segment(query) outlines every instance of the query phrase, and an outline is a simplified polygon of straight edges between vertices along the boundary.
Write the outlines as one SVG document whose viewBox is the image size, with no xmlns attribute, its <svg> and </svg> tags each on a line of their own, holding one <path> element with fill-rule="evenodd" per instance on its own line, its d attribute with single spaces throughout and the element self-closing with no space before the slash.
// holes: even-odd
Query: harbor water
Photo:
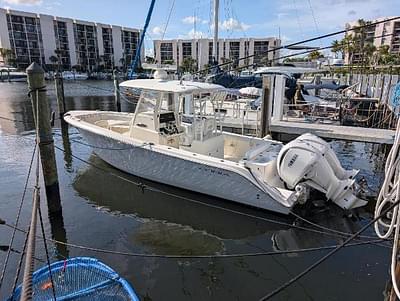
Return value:
<svg viewBox="0 0 400 301">
<path fill-rule="evenodd" d="M 74 256 L 95 256 L 114 269 L 131 283 L 142 300 L 257 300 L 293 277 L 327 253 L 327 249 L 310 252 L 236 257 L 212 257 L 212 255 L 275 252 L 336 245 L 344 241 L 343 236 L 327 232 L 296 220 L 152 182 L 123 173 L 110 166 L 97 157 L 74 128 L 66 129 L 70 135 L 62 134 L 60 119 L 55 121 L 54 136 L 63 210 L 62 216 L 52 217 L 47 215 L 47 204 L 43 190 L 41 200 L 47 237 L 74 245 L 130 253 L 131 256 L 106 253 L 53 243 L 49 243 L 51 261 Z M 381 300 L 387 283 L 391 249 L 388 245 L 367 244 L 344 248 L 292 286 L 277 295 L 273 300 Z M 10 224 L 14 223 L 27 175 L 35 141 L 33 117 L 26 83 L 0 83 L 0 218 Z M 362 143 L 336 141 L 331 143 L 344 167 L 360 169 L 359 175 L 367 180 L 370 195 L 376 194 L 382 182 L 386 147 Z M 114 110 L 113 83 L 105 81 L 65 82 L 66 110 Z M 352 217 L 347 217 L 339 210 L 316 207 L 306 218 L 326 227 L 350 233 L 357 231 L 372 218 L 373 199 L 371 204 Z M 0 294 L 0 301 L 8 297 L 13 283 L 25 235 L 17 231 L 15 241 Z M 31 213 L 33 182 L 33 176 L 29 183 L 18 227 L 27 230 Z M 204 258 L 135 257 L 133 253 L 165 255 L 210 255 Z M 13 230 L 0 224 L 0 245 L 8 245 Z M 53 82 L 48 82 L 47 93 L 53 112 L 57 107 Z M 43 241 L 38 238 L 36 257 L 45 261 Z M 133 104 L 122 100 L 122 111 L 133 111 Z M 0 266 L 2 270 L 6 252 L 0 250 Z M 292 223 L 318 231 L 313 231 L 290 227 Z M 363 234 L 374 237 L 373 229 L 369 229 Z M 36 269 L 43 266 L 44 262 L 36 261 Z"/>
</svg>

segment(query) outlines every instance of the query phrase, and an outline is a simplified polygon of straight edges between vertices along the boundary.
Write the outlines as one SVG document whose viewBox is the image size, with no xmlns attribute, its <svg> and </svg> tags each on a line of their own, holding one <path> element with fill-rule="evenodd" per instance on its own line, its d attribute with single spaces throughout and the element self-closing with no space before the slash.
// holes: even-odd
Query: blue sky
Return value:
<svg viewBox="0 0 400 301">
<path fill-rule="evenodd" d="M 279 32 L 284 43 L 290 43 L 318 35 L 342 29 L 346 21 L 356 20 L 360 18 L 369 19 L 384 16 L 400 16 L 400 0 L 220 0 L 220 37 L 255 37 L 278 36 Z M 50 14 L 79 19 L 126 26 L 131 27 L 143 27 L 150 0 L 138 0 L 134 1 L 120 0 L 0 0 L 0 6 L 27 11 Z M 212 30 L 209 23 L 211 15 L 210 0 L 156 0 L 156 4 L 150 25 L 146 43 L 146 49 L 152 49 L 151 39 L 160 39 L 163 33 L 168 16 L 171 10 L 170 21 L 165 32 L 165 38 L 209 37 Z M 318 41 L 313 45 L 322 46 L 330 45 L 332 39 Z"/>
</svg>

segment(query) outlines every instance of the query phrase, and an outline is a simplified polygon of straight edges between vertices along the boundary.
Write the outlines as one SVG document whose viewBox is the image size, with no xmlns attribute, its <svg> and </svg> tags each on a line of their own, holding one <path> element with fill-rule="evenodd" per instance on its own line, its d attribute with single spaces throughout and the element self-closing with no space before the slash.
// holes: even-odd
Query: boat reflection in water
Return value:
<svg viewBox="0 0 400 301">
<path fill-rule="evenodd" d="M 155 253 L 164 254 L 195 254 L 200 255 L 238 252 L 240 244 L 240 252 L 280 250 L 291 250 L 337 244 L 343 241 L 344 237 L 317 233 L 290 227 L 285 224 L 298 223 L 298 221 L 262 210 L 247 207 L 218 199 L 169 186 L 145 180 L 122 172 L 112 167 L 93 154 L 89 159 L 90 165 L 79 171 L 73 183 L 74 188 L 80 196 L 86 199 L 100 209 L 118 215 L 131 215 L 140 222 L 139 227 L 129 234 L 129 240 L 133 243 L 142 245 Z M 309 214 L 308 218 L 323 226 L 344 232 L 356 232 L 360 227 L 360 223 L 344 217 L 341 211 L 330 209 Z M 312 227 L 303 222 L 300 226 L 307 227 Z M 141 182 L 144 186 L 132 184 Z M 266 220 L 272 220 L 281 224 L 274 223 Z"/>
</svg>

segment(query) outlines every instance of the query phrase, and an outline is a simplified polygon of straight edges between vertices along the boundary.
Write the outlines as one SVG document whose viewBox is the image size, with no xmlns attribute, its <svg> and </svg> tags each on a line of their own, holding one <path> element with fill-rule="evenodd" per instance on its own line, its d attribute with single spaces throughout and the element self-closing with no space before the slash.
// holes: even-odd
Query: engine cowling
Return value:
<svg viewBox="0 0 400 301">
<path fill-rule="evenodd" d="M 341 165 L 336 155 L 327 142 L 312 134 L 305 134 L 285 145 L 281 150 L 277 159 L 277 168 L 280 178 L 285 182 L 289 189 L 294 189 L 300 184 L 309 186 L 325 194 L 327 199 L 331 200 L 344 209 L 352 209 L 357 207 L 364 206 L 367 202 L 360 199 L 355 195 L 355 182 L 354 178 L 357 174 L 359 170 L 345 170 Z"/>
</svg>

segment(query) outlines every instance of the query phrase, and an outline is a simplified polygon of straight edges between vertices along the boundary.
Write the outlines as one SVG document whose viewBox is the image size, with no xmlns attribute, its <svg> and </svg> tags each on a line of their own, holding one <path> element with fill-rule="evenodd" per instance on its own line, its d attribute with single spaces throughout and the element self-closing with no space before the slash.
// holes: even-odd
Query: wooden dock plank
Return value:
<svg viewBox="0 0 400 301">
<path fill-rule="evenodd" d="M 367 128 L 347 126 L 330 125 L 330 124 L 307 123 L 288 121 L 273 121 L 269 129 L 273 132 L 300 135 L 306 133 L 312 133 L 322 138 L 356 141 L 386 144 L 393 144 L 395 132 L 396 131 L 383 129 Z"/>
</svg>

